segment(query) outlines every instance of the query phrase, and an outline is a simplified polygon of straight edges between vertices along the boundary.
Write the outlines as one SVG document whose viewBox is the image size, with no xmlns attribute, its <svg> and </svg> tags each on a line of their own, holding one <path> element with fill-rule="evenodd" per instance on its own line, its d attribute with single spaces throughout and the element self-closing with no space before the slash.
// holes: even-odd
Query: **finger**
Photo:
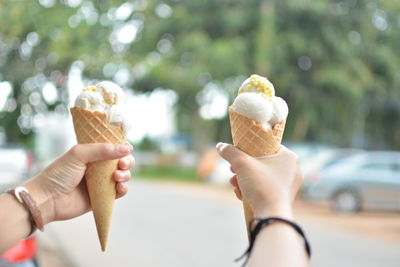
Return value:
<svg viewBox="0 0 400 267">
<path fill-rule="evenodd" d="M 129 170 L 118 170 L 114 172 L 113 177 L 115 182 L 126 182 L 130 180 L 131 176 L 131 174 Z"/>
<path fill-rule="evenodd" d="M 118 162 L 118 169 L 123 170 L 127 170 L 129 167 L 130 161 L 128 157 L 123 157 L 125 158 L 121 158 Z"/>
<path fill-rule="evenodd" d="M 127 185 L 126 185 L 123 183 L 116 183 L 116 193 L 117 191 L 116 197 L 117 199 L 122 197 L 128 193 L 128 189 Z"/>
<path fill-rule="evenodd" d="M 119 169 L 123 170 L 127 170 L 133 168 L 135 165 L 135 160 L 133 156 L 131 155 L 129 155 L 119 160 L 118 167 Z"/>
<path fill-rule="evenodd" d="M 68 152 L 85 164 L 91 162 L 102 160 L 111 160 L 121 158 L 127 156 L 131 151 L 131 147 L 128 145 L 118 145 L 110 144 L 97 143 L 93 144 L 79 144 L 75 146 Z"/>
<path fill-rule="evenodd" d="M 216 147 L 217 151 L 221 156 L 223 158 L 229 162 L 231 163 L 233 169 L 237 171 L 240 167 L 242 162 L 243 163 L 245 164 L 244 160 L 245 161 L 246 161 L 251 158 L 245 153 L 236 148 L 232 145 L 224 143 L 218 143 Z"/>
<path fill-rule="evenodd" d="M 237 198 L 240 200 L 242 200 L 242 195 L 240 189 L 237 187 L 234 188 L 234 193 L 235 193 Z"/>
<path fill-rule="evenodd" d="M 230 180 L 230 184 L 235 187 L 239 187 L 238 186 L 237 176 L 235 174 Z"/>
</svg>

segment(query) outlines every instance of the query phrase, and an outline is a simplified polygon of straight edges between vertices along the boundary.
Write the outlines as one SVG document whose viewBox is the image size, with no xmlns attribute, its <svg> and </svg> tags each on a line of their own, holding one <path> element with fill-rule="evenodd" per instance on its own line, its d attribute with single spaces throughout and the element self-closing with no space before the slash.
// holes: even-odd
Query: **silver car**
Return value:
<svg viewBox="0 0 400 267">
<path fill-rule="evenodd" d="M 331 201 L 334 210 L 340 212 L 355 212 L 363 209 L 396 210 L 400 210 L 400 152 L 367 152 L 348 157 L 325 169 L 315 176 L 311 185 L 305 193 L 305 198 L 310 200 L 323 201 Z"/>
</svg>

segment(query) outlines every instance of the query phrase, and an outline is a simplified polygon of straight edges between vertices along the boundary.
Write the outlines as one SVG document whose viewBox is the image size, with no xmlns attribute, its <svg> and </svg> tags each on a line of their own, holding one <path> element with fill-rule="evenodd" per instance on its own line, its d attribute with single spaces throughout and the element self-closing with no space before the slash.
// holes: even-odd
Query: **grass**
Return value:
<svg viewBox="0 0 400 267">
<path fill-rule="evenodd" d="M 197 177 L 194 169 L 188 168 L 184 168 L 176 166 L 161 167 L 151 166 L 145 166 L 147 167 L 142 167 L 133 175 L 139 178 L 145 179 L 162 180 L 170 180 L 186 182 L 197 182 L 199 181 Z"/>
</svg>

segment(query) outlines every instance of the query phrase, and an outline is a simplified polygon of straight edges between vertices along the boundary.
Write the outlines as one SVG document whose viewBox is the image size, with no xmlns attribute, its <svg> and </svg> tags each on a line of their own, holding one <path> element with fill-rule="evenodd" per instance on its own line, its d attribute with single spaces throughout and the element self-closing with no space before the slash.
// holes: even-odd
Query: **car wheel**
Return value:
<svg viewBox="0 0 400 267">
<path fill-rule="evenodd" d="M 333 210 L 337 212 L 347 213 L 351 213 L 359 211 L 361 208 L 361 199 L 359 195 L 359 194 L 354 191 L 350 190 L 344 190 L 336 193 L 333 199 Z"/>
</svg>

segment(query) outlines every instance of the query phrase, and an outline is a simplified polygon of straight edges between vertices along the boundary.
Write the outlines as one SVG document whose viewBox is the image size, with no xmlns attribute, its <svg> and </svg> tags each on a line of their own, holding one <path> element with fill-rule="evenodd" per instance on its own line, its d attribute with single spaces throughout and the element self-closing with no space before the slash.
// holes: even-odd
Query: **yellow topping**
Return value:
<svg viewBox="0 0 400 267">
<path fill-rule="evenodd" d="M 239 87 L 238 94 L 240 94 L 246 92 L 254 92 L 262 94 L 264 97 L 268 97 L 269 98 L 274 96 L 275 95 L 275 91 L 273 86 L 272 83 L 265 78 L 256 74 L 254 74 L 250 76 L 250 78 L 245 81 L 240 88 Z"/>
<path fill-rule="evenodd" d="M 103 96 L 105 102 L 110 105 L 116 105 L 117 103 L 117 97 L 114 93 L 113 97 L 112 94 L 108 94 L 104 88 L 102 88 Z"/>
<path fill-rule="evenodd" d="M 85 88 L 81 91 L 91 91 L 95 92 L 96 91 L 96 87 L 94 86 L 90 86 Z"/>
<path fill-rule="evenodd" d="M 104 101 L 108 104 L 111 105 L 116 105 L 117 103 L 117 96 L 114 94 L 108 94 L 106 90 L 105 89 L 101 87 Z M 95 92 L 99 89 L 95 86 L 90 86 L 85 88 L 81 91 L 94 92 Z"/>
</svg>

